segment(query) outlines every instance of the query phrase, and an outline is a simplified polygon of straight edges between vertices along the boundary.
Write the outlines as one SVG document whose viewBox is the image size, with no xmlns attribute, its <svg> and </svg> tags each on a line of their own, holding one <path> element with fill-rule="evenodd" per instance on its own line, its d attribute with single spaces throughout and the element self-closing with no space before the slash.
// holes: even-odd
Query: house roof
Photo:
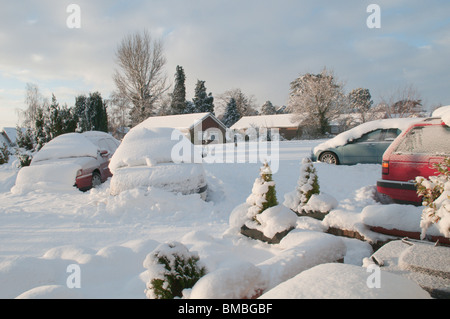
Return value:
<svg viewBox="0 0 450 319">
<path fill-rule="evenodd" d="M 4 127 L 2 128 L 1 128 L 0 132 L 5 140 L 9 145 L 15 145 L 17 138 L 17 129 L 14 127 Z M 25 131 L 24 127 L 23 129 L 22 127 L 22 131 Z"/>
<path fill-rule="evenodd" d="M 219 125 L 226 129 L 225 125 L 219 120 L 211 113 L 207 112 L 203 113 L 198 113 L 174 115 L 150 117 L 138 125 L 140 126 L 144 126 L 148 128 L 166 127 L 179 129 L 181 131 L 189 130 L 209 116 L 213 118 Z"/>
<path fill-rule="evenodd" d="M 230 128 L 235 130 L 245 129 L 251 127 L 281 128 L 297 127 L 301 124 L 301 119 L 295 118 L 293 114 L 277 114 L 273 115 L 246 116 L 243 117 Z"/>
</svg>

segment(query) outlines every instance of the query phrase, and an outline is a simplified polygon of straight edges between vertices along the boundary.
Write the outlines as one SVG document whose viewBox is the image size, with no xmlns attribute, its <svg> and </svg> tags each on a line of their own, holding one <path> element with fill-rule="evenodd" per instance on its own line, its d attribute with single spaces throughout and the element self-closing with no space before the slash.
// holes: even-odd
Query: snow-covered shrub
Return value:
<svg viewBox="0 0 450 319">
<path fill-rule="evenodd" d="M 186 246 L 178 242 L 173 242 L 159 245 L 151 254 L 148 254 L 144 262 L 144 267 L 148 268 L 150 273 L 150 279 L 147 285 L 146 296 L 151 299 L 172 299 L 178 297 L 182 297 L 182 293 L 184 289 L 192 288 L 199 279 L 206 274 L 206 268 L 200 264 L 198 254 L 190 252 Z"/>
<path fill-rule="evenodd" d="M 9 156 L 10 154 L 8 148 L 6 144 L 3 144 L 2 148 L 1 146 L 0 149 L 0 165 L 7 163 L 9 160 Z"/>
<path fill-rule="evenodd" d="M 284 205 L 297 212 L 301 212 L 310 199 L 314 195 L 320 194 L 320 188 L 317 173 L 315 168 L 313 164 L 309 158 L 304 158 L 302 161 L 302 165 L 300 170 L 300 174 L 295 191 L 289 193 L 285 195 L 285 200 Z"/>
<path fill-rule="evenodd" d="M 320 187 L 318 182 L 318 178 L 315 167 L 309 158 L 303 158 L 302 165 L 300 177 L 298 181 L 297 190 L 300 200 L 300 205 L 303 206 L 307 203 L 313 194 L 320 194 Z"/>
<path fill-rule="evenodd" d="M 435 176 L 431 176 L 427 179 L 421 176 L 416 177 L 417 194 L 423 197 L 422 205 L 426 206 L 423 211 L 420 226 L 422 230 L 421 238 L 424 238 L 427 230 L 431 224 L 436 224 L 440 230 L 446 237 L 450 237 L 450 161 L 450 157 L 448 157 L 441 163 L 434 164 L 435 169 L 440 173 Z"/>
<path fill-rule="evenodd" d="M 277 197 L 276 196 L 275 183 L 272 179 L 272 173 L 270 167 L 266 161 L 260 169 L 260 177 L 256 178 L 252 188 L 252 192 L 250 196 L 246 199 L 247 204 L 251 205 L 248 210 L 248 216 L 255 221 L 258 222 L 257 215 L 261 213 L 268 208 L 278 205 Z"/>
</svg>

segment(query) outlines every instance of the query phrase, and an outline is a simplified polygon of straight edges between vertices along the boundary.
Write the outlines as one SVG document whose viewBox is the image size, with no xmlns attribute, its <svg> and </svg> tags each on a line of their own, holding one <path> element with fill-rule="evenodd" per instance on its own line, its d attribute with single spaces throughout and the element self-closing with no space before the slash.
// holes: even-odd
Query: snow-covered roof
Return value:
<svg viewBox="0 0 450 319">
<path fill-rule="evenodd" d="M 7 141 L 7 142 L 12 144 L 13 146 L 16 142 L 17 136 L 17 129 L 14 127 L 3 127 L 0 131 L 4 133 L 3 136 L 10 140 Z M 26 129 L 22 129 L 23 131 Z"/>
<path fill-rule="evenodd" d="M 198 113 L 174 115 L 150 117 L 138 125 L 144 127 L 149 128 L 160 128 L 164 127 L 173 128 L 183 131 L 189 130 L 199 122 L 202 122 L 206 117 L 211 116 L 220 125 L 226 128 L 213 114 L 208 112 Z"/>
<path fill-rule="evenodd" d="M 301 124 L 301 119 L 297 119 L 293 114 L 278 114 L 274 115 L 269 115 L 247 116 L 243 117 L 230 128 L 235 130 L 246 129 L 252 127 L 280 128 L 297 127 Z"/>
</svg>

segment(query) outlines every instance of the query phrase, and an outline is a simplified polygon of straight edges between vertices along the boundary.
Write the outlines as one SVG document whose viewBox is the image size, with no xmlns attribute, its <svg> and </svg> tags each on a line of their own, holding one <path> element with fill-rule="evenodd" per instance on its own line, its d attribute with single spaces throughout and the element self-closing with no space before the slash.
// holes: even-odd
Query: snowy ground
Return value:
<svg viewBox="0 0 450 319">
<path fill-rule="evenodd" d="M 326 234 L 324 230 L 331 224 L 347 223 L 356 228 L 354 220 L 367 205 L 378 205 L 372 198 L 374 187 L 381 171 L 380 165 L 334 166 L 316 162 L 321 191 L 331 195 L 339 202 L 335 218 L 321 222 L 305 217 L 298 219 L 297 229 L 278 245 L 269 245 L 243 237 L 230 230 L 229 214 L 249 196 L 254 180 L 259 174 L 261 162 L 252 163 L 205 164 L 209 187 L 209 199 L 205 202 L 197 195 L 182 196 L 155 189 L 146 191 L 135 189 L 113 197 L 109 193 L 109 181 L 100 188 L 84 193 L 77 191 L 39 190 L 21 194 L 10 193 L 17 171 L 9 164 L 0 166 L 0 298 L 32 297 L 81 298 L 145 298 L 145 285 L 148 279 L 143 263 L 147 255 L 161 243 L 179 241 L 198 253 L 209 272 L 208 278 L 192 290 L 191 297 L 208 298 L 233 298 L 252 294 L 245 290 L 264 276 L 266 288 L 270 288 L 317 264 L 330 262 L 342 252 L 345 263 L 361 267 L 363 258 L 372 255 L 371 246 L 365 242 Z M 283 203 L 284 194 L 293 191 L 297 183 L 302 159 L 310 155 L 311 149 L 322 141 L 292 141 L 280 143 L 279 170 L 273 175 L 279 203 Z M 67 279 L 71 274 L 68 265 L 78 265 L 80 270 L 81 289 L 67 289 Z M 220 293 L 203 288 L 215 282 L 220 286 Z M 298 260 L 294 267 L 288 260 Z"/>
</svg>

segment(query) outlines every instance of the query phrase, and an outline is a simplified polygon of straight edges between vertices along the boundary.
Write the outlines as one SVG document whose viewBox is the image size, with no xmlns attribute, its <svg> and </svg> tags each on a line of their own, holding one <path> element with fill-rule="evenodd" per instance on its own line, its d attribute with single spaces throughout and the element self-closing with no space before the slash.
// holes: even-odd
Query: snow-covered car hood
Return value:
<svg viewBox="0 0 450 319">
<path fill-rule="evenodd" d="M 78 158 L 72 158 L 66 159 L 50 160 L 33 163 L 30 166 L 21 168 L 17 176 L 15 185 L 10 191 L 14 193 L 21 193 L 44 188 L 47 189 L 64 190 L 73 189 L 78 171 L 81 169 L 89 166 L 95 164 L 95 159 L 90 157 L 82 157 Z"/>
<path fill-rule="evenodd" d="M 357 126 L 336 136 L 325 142 L 318 145 L 313 149 L 313 153 L 316 154 L 321 151 L 332 148 L 344 145 L 349 141 L 353 139 L 356 139 L 367 133 L 381 128 L 382 129 L 397 128 L 403 131 L 413 124 L 419 122 L 423 120 L 423 118 L 399 118 L 397 119 L 384 119 L 367 122 Z"/>
</svg>

